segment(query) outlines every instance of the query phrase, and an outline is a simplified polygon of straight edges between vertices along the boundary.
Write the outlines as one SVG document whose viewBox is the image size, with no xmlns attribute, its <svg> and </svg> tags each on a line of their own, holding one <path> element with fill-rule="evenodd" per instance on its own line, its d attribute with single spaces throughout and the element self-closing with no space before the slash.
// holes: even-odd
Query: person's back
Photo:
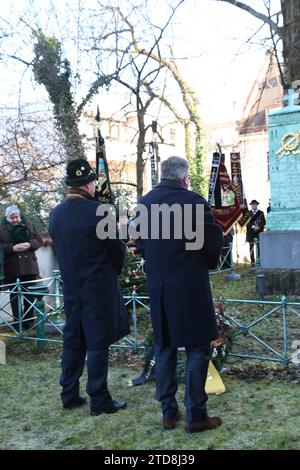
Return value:
<svg viewBox="0 0 300 470">
<path fill-rule="evenodd" d="M 173 156 L 161 163 L 162 180 L 157 187 L 141 198 L 133 223 L 136 228 L 144 222 L 145 226 L 141 230 L 141 244 L 144 248 L 154 337 L 155 363 L 155 373 L 157 392 L 157 399 L 161 402 L 163 415 L 163 429 L 173 429 L 181 416 L 176 398 L 177 385 L 176 376 L 177 348 L 181 346 L 185 347 L 187 357 L 185 399 L 187 432 L 197 432 L 218 427 L 222 423 L 219 417 L 208 417 L 206 409 L 207 396 L 204 388 L 209 360 L 210 342 L 218 337 L 218 331 L 210 286 L 208 269 L 217 265 L 223 241 L 222 230 L 215 222 L 207 203 L 202 197 L 188 190 L 188 165 L 187 160 Z M 157 213 L 165 213 L 157 218 Z"/>
<path fill-rule="evenodd" d="M 64 291 L 66 295 L 87 296 L 92 295 L 99 285 L 110 282 L 112 277 L 116 275 L 116 268 L 120 273 L 120 266 L 114 268 L 109 252 L 109 248 L 107 240 L 100 240 L 96 234 L 96 225 L 99 220 L 96 216 L 96 212 L 98 205 L 96 201 L 80 199 L 73 200 L 67 199 L 51 211 L 49 230 L 54 242 L 55 251 L 59 264 L 64 284 Z"/>
<path fill-rule="evenodd" d="M 169 208 L 175 205 L 179 206 L 181 210 L 182 218 L 178 221 L 181 226 L 183 236 L 179 238 L 174 237 L 174 218 L 171 211 L 170 226 L 170 237 L 167 239 L 163 239 L 160 232 L 158 239 L 146 238 L 143 242 L 146 260 L 151 257 L 151 262 L 147 264 L 147 268 L 148 282 L 160 275 L 159 272 L 168 272 L 168 283 L 174 277 L 177 284 L 179 280 L 177 271 L 179 262 L 185 270 L 180 273 L 180 278 L 187 281 L 187 276 L 193 272 L 194 265 L 201 265 L 211 269 L 217 265 L 219 258 L 218 251 L 210 245 L 211 237 L 215 235 L 216 231 L 219 232 L 220 244 L 222 239 L 221 231 L 216 225 L 211 215 L 206 200 L 196 193 L 192 191 L 188 191 L 175 181 L 167 179 L 163 181 L 145 196 L 141 198 L 140 203 L 144 205 L 148 208 L 148 218 L 149 235 L 151 231 L 151 206 L 156 205 L 165 205 Z M 204 231 L 204 242 L 203 249 L 194 249 L 190 250 L 186 249 L 186 243 L 192 243 L 185 235 L 184 228 L 190 225 L 190 231 L 195 233 L 196 229 L 195 214 L 195 208 L 196 204 L 202 204 L 204 207 L 204 224 L 196 228 Z M 192 222 L 188 220 L 189 214 L 185 212 L 185 208 L 188 204 L 192 209 Z M 152 274 L 151 268 L 155 263 L 155 272 Z M 165 216 L 168 217 L 168 210 Z M 172 239 L 172 243 L 168 242 Z"/>
<path fill-rule="evenodd" d="M 68 163 L 66 182 L 70 189 L 65 201 L 54 208 L 50 215 L 49 229 L 61 273 L 63 284 L 64 307 L 66 319 L 62 361 L 62 373 L 60 382 L 63 388 L 61 395 L 64 408 L 73 408 L 83 405 L 86 400 L 79 395 L 79 380 L 82 374 L 86 357 L 88 371 L 87 392 L 90 396 L 91 415 L 96 416 L 102 413 L 113 413 L 126 407 L 126 403 L 112 400 L 107 384 L 108 362 L 108 347 L 130 332 L 128 314 L 123 301 L 117 275 L 121 272 L 125 253 L 125 244 L 116 238 L 102 240 L 97 237 L 96 229 L 98 220 L 96 213 L 98 204 L 94 199 L 96 174 L 86 160 L 78 159 Z"/>
</svg>

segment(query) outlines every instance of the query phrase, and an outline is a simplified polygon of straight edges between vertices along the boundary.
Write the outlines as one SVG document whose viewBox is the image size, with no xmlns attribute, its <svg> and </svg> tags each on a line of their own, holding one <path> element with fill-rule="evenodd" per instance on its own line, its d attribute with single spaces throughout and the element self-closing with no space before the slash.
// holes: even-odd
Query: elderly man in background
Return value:
<svg viewBox="0 0 300 470">
<path fill-rule="evenodd" d="M 12 205 L 5 209 L 5 216 L 0 227 L 0 242 L 3 248 L 4 257 L 3 261 L 4 279 L 4 284 L 15 284 L 18 279 L 26 284 L 22 285 L 22 291 L 26 292 L 26 288 L 30 286 L 30 281 L 36 280 L 39 275 L 39 269 L 35 252 L 42 244 L 42 240 L 40 235 L 33 224 L 28 220 L 22 218 L 18 206 Z M 30 329 L 33 325 L 33 321 L 29 319 L 32 317 L 32 311 L 30 307 L 31 298 L 24 295 L 24 306 L 22 314 L 22 324 L 24 329 Z M 15 291 L 10 295 L 13 316 L 15 321 L 19 321 L 19 306 L 18 297 Z"/>
<path fill-rule="evenodd" d="M 251 267 L 255 267 L 256 263 L 259 262 L 260 255 L 259 244 L 259 234 L 263 232 L 265 227 L 266 223 L 264 212 L 258 209 L 259 202 L 254 199 L 250 202 L 251 210 L 249 210 L 249 215 L 250 219 L 246 226 L 246 240 L 249 244 Z M 256 247 L 256 254 L 255 251 L 255 245 Z"/>
</svg>

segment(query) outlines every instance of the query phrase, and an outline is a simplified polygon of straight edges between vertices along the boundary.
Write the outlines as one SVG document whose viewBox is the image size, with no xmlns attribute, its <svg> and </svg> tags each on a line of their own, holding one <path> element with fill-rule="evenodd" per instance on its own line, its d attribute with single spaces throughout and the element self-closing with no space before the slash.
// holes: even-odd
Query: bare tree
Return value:
<svg viewBox="0 0 300 470">
<path fill-rule="evenodd" d="M 148 6 L 146 1 L 141 2 L 138 10 L 136 4 L 125 10 L 117 6 L 103 6 L 100 12 L 95 12 L 96 17 L 106 18 L 106 23 L 111 28 L 98 32 L 95 28 L 93 41 L 89 47 L 94 51 L 98 51 L 99 76 L 106 76 L 104 70 L 109 60 L 114 68 L 123 65 L 123 71 L 110 78 L 128 89 L 134 97 L 134 103 L 139 129 L 137 144 L 137 177 L 138 195 L 141 195 L 143 187 L 143 174 L 145 163 L 144 157 L 146 132 L 150 126 L 145 125 L 146 112 L 155 112 L 154 104 L 158 99 L 172 113 L 176 120 L 184 126 L 185 132 L 185 144 L 186 154 L 191 166 L 193 189 L 201 191 L 203 187 L 202 136 L 202 126 L 198 110 L 198 100 L 196 94 L 185 80 L 173 56 L 170 45 L 164 38 L 175 15 L 184 0 L 179 0 L 174 5 L 169 4 L 169 12 L 161 25 L 151 22 L 149 14 L 143 14 L 143 10 Z M 175 98 L 168 98 L 168 88 L 176 91 Z"/>
<path fill-rule="evenodd" d="M 21 116 L 15 119 L 10 118 L 1 120 L 0 153 L 0 195 L 4 200 L 23 191 L 32 191 L 35 193 L 56 192 L 61 178 L 61 169 L 65 162 L 65 155 L 60 141 L 60 137 L 55 131 L 49 117 L 43 116 L 26 118 Z"/>
<path fill-rule="evenodd" d="M 137 177 L 137 191 L 140 196 L 143 190 L 144 157 L 147 132 L 150 128 L 149 117 L 157 118 L 155 104 L 158 99 L 165 104 L 169 102 L 168 108 L 184 127 L 186 138 L 186 155 L 190 162 L 192 171 L 192 184 L 194 188 L 200 190 L 195 183 L 203 180 L 201 123 L 197 108 L 198 102 L 196 95 L 183 77 L 173 56 L 169 42 L 164 39 L 172 24 L 176 13 L 184 0 L 164 4 L 165 11 L 159 24 L 153 24 L 147 10 L 150 4 L 147 0 L 141 0 L 140 4 L 127 2 L 125 11 L 107 1 L 104 6 L 99 2 L 96 10 L 86 9 L 86 17 L 84 22 L 84 9 L 80 6 L 80 27 L 78 31 L 77 45 L 85 55 L 85 59 L 92 65 L 93 80 L 91 80 L 91 70 L 85 77 L 85 81 L 90 80 L 85 94 L 78 104 L 78 95 L 75 99 L 74 82 L 74 65 L 72 74 L 70 62 L 63 51 L 61 42 L 55 36 L 46 36 L 39 26 L 32 27 L 33 19 L 21 20 L 33 36 L 33 58 L 26 60 L 23 55 L 15 53 L 13 58 L 33 70 L 36 81 L 44 86 L 53 105 L 53 110 L 56 126 L 61 133 L 64 147 L 68 160 L 80 156 L 84 157 L 84 148 L 78 128 L 78 124 L 83 108 L 103 86 L 112 86 L 113 82 L 128 91 L 128 105 L 123 109 L 136 113 L 138 126 L 136 171 Z M 168 92 L 169 88 L 175 89 L 173 83 L 177 88 L 175 97 L 172 104 Z M 79 72 L 75 80 L 81 81 Z M 84 49 L 84 39 L 87 45 Z"/>
<path fill-rule="evenodd" d="M 247 3 L 235 0 L 216 0 L 228 3 L 241 9 L 247 12 L 256 18 L 269 26 L 271 34 L 271 38 L 279 66 L 280 64 L 278 42 L 281 43 L 284 67 L 281 74 L 281 79 L 284 90 L 292 88 L 293 81 L 300 80 L 300 0 L 281 0 L 281 11 L 271 14 L 271 0 L 262 2 L 266 10 L 266 13 L 262 13 L 253 8 Z M 278 24 L 282 15 L 282 25 Z"/>
</svg>

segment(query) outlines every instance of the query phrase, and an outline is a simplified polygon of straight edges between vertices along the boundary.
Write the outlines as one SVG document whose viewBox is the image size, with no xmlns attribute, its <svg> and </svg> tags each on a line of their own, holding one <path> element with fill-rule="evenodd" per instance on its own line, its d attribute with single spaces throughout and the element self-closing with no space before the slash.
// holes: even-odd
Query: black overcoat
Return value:
<svg viewBox="0 0 300 470">
<path fill-rule="evenodd" d="M 264 217 L 264 212 L 260 210 L 257 210 L 255 216 L 252 211 L 249 211 L 250 221 L 247 223 L 246 228 L 246 241 L 251 243 L 252 242 L 253 242 L 255 238 L 259 240 L 259 233 L 263 232 L 266 224 L 265 215 Z M 259 228 L 257 229 L 259 230 L 253 230 L 252 227 L 254 225 Z"/>
<path fill-rule="evenodd" d="M 102 240 L 97 237 L 96 227 L 100 219 L 96 214 L 98 202 L 83 198 L 66 199 L 66 200 L 51 211 L 49 227 L 60 269 L 63 282 L 63 290 L 66 319 L 66 325 L 64 329 L 64 344 L 70 348 L 75 348 L 79 345 L 83 331 L 88 350 L 98 350 L 111 344 L 129 333 L 129 321 L 128 314 L 122 298 L 118 277 L 122 269 L 125 253 L 125 245 L 121 240 L 115 239 Z"/>
<path fill-rule="evenodd" d="M 177 203 L 181 205 L 190 204 L 195 208 L 195 204 L 204 204 L 204 248 L 196 250 L 185 250 L 185 238 L 165 240 L 161 239 L 161 232 L 159 240 L 145 239 L 141 241 L 144 251 L 148 286 L 149 290 L 151 311 L 155 342 L 160 345 L 168 343 L 176 347 L 202 344 L 206 344 L 218 337 L 218 333 L 209 279 L 209 269 L 217 266 L 223 242 L 222 230 L 215 222 L 207 202 L 199 195 L 182 187 L 180 183 L 173 180 L 163 180 L 157 186 L 140 200 L 140 204 L 144 204 L 149 210 L 153 204 L 165 204 L 171 205 Z"/>
</svg>

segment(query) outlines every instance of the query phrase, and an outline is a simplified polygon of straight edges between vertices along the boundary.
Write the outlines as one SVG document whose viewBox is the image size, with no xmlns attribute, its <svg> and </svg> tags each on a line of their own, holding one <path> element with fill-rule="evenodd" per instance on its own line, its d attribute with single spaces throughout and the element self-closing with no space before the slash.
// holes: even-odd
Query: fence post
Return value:
<svg viewBox="0 0 300 470">
<path fill-rule="evenodd" d="M 34 303 L 34 307 L 36 311 L 37 317 L 37 323 L 36 327 L 37 331 L 37 348 L 45 348 L 45 321 L 46 317 L 45 310 L 45 304 L 43 298 L 43 296 L 49 293 L 49 290 L 47 286 L 42 285 L 40 286 L 31 286 L 27 289 L 31 292 L 32 296 L 36 298 L 36 300 Z"/>
<path fill-rule="evenodd" d="M 256 275 L 256 292 L 259 296 L 261 300 L 263 300 L 265 295 L 265 275 L 262 273 Z"/>
<path fill-rule="evenodd" d="M 231 270 L 230 274 L 225 275 L 224 278 L 225 281 L 229 281 L 236 280 L 240 279 L 240 275 L 235 272 L 234 269 L 235 267 L 233 259 L 232 250 L 233 243 L 231 242 L 229 243 L 230 251 L 230 272 Z"/>
<path fill-rule="evenodd" d="M 15 286 L 16 288 L 14 292 L 18 293 L 17 294 L 18 315 L 18 322 L 19 326 L 18 331 L 19 331 L 19 335 L 22 335 L 23 333 L 22 315 L 23 313 L 22 301 L 23 297 L 22 286 L 21 282 L 19 278 L 17 278 Z"/>
<path fill-rule="evenodd" d="M 256 238 L 254 238 L 255 250 L 255 267 L 258 269 L 260 266 L 260 253 L 259 240 Z"/>
<path fill-rule="evenodd" d="M 286 307 L 287 301 L 286 296 L 283 295 L 281 299 L 282 309 L 282 320 L 283 332 L 284 352 L 284 363 L 285 367 L 288 367 L 290 360 L 289 362 L 288 353 L 288 343 L 287 338 L 286 319 Z"/>
<path fill-rule="evenodd" d="M 230 252 L 230 266 L 231 272 L 234 272 L 234 269 L 235 265 L 234 267 L 233 256 L 232 251 L 233 243 L 231 242 L 229 242 Z"/>
<path fill-rule="evenodd" d="M 55 306 L 56 318 L 59 317 L 60 317 L 61 307 L 60 287 L 61 278 L 60 277 L 60 271 L 58 270 L 53 270 L 53 274 L 55 287 Z"/>
<path fill-rule="evenodd" d="M 134 327 L 134 349 L 136 352 L 138 343 L 137 336 L 137 324 L 136 305 L 136 290 L 135 286 L 133 286 L 132 297 L 132 315 Z"/>
</svg>

